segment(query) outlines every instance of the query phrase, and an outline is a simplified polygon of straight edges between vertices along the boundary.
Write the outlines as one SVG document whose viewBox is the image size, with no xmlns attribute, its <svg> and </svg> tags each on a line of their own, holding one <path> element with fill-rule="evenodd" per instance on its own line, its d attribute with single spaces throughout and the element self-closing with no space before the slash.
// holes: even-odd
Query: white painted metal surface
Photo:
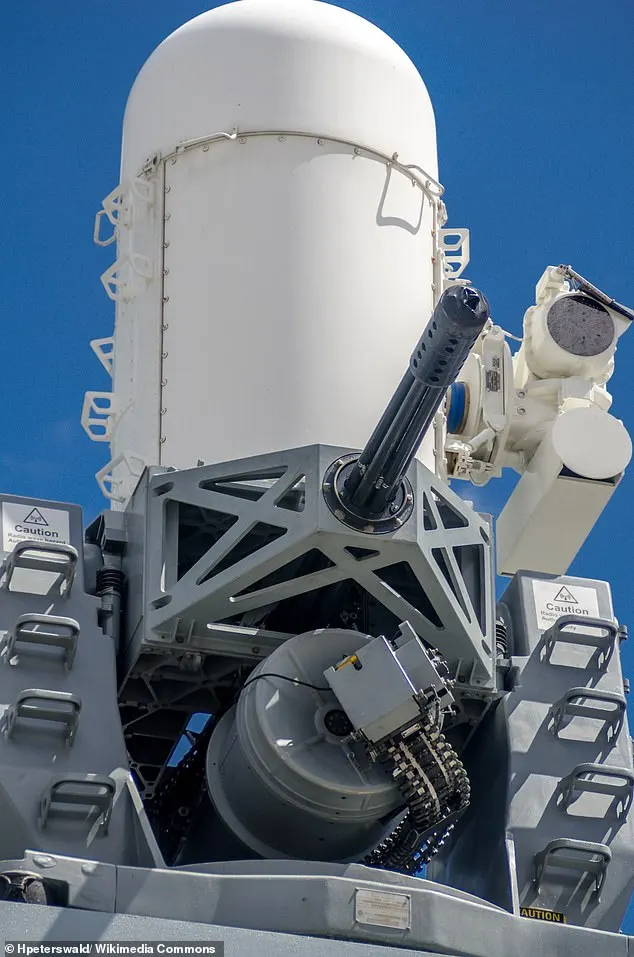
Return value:
<svg viewBox="0 0 634 957">
<path fill-rule="evenodd" d="M 554 449 L 562 461 L 565 468 L 583 477 L 596 480 L 604 480 L 611 479 L 621 474 L 629 464 L 632 454 L 632 442 L 621 421 L 604 411 L 591 407 L 579 407 L 570 409 L 557 418 L 553 426 L 551 441 Z"/>
<path fill-rule="evenodd" d="M 485 330 L 458 377 L 466 389 L 465 412 L 457 434 L 448 434 L 445 449 L 448 478 L 469 479 L 474 485 L 483 485 L 510 467 L 522 476 L 495 525 L 498 572 L 510 575 L 523 568 L 558 575 L 565 574 L 618 485 L 632 455 L 632 443 L 622 423 L 608 413 L 613 399 L 605 386 L 613 372 L 617 341 L 630 325 L 616 310 L 582 300 L 582 312 L 575 311 L 579 298 L 565 277 L 564 267 L 549 266 L 536 285 L 536 304 L 525 312 L 521 347 L 513 357 L 504 330 L 492 323 Z M 556 305 L 562 310 L 552 327 L 548 316 Z"/>
<path fill-rule="evenodd" d="M 614 475 L 613 481 L 599 481 L 562 473 L 564 463 L 558 454 L 549 435 L 542 442 L 496 522 L 496 547 L 498 574 L 511 575 L 522 569 L 534 569 L 547 574 L 560 575 L 566 573 L 615 491 L 623 474 Z"/>
<path fill-rule="evenodd" d="M 464 266 L 469 238 L 441 230 L 445 212 L 439 197 L 434 113 L 423 81 L 403 51 L 377 28 L 348 11 L 314 0 L 240 0 L 200 15 L 164 41 L 145 64 L 130 94 L 124 122 L 121 187 L 107 196 L 96 234 L 99 243 L 108 244 L 105 216 L 117 232 L 117 261 L 102 279 L 116 306 L 114 385 L 107 429 L 113 460 L 100 477 L 120 508 L 129 496 L 142 463 L 186 467 L 319 442 L 361 448 L 399 380 L 442 281 L 442 256 L 434 258 L 434 247 L 447 249 L 447 269 L 458 275 Z"/>
<path fill-rule="evenodd" d="M 614 357 L 619 337 L 629 328 L 629 322 L 613 311 L 603 310 L 609 317 L 612 332 L 611 339 L 604 341 L 605 349 L 599 352 L 589 349 L 590 354 L 580 354 L 562 348 L 554 339 L 548 324 L 549 316 L 556 303 L 561 304 L 571 292 L 570 285 L 558 268 L 553 266 L 547 268 L 536 286 L 536 304 L 526 311 L 523 322 L 523 343 L 514 361 L 516 388 L 522 388 L 533 379 L 547 379 L 578 376 L 599 384 L 606 384 L 614 370 Z"/>
<path fill-rule="evenodd" d="M 557 417 L 530 461 L 519 483 L 503 509 L 496 526 L 496 542 L 499 573 L 511 575 L 520 569 L 529 568 L 558 575 L 566 572 L 616 489 L 632 457 L 632 442 L 622 423 L 608 413 L 595 407 L 572 407 Z"/>
</svg>

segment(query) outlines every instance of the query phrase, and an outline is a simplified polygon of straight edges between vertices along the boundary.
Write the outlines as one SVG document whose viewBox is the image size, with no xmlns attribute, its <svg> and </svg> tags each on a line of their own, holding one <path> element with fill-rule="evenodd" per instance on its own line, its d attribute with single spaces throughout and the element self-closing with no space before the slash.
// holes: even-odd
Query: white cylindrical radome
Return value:
<svg viewBox="0 0 634 957">
<path fill-rule="evenodd" d="M 145 63 L 130 93 L 124 120 L 114 356 L 114 416 L 111 423 L 111 450 L 122 507 L 137 480 L 126 471 L 133 462 L 184 468 L 317 443 L 362 448 L 399 381 L 433 305 L 433 214 L 425 184 L 438 178 L 434 113 L 424 82 L 404 52 L 379 29 L 348 11 L 314 0 L 238 0 L 197 17 L 167 38 Z"/>
</svg>

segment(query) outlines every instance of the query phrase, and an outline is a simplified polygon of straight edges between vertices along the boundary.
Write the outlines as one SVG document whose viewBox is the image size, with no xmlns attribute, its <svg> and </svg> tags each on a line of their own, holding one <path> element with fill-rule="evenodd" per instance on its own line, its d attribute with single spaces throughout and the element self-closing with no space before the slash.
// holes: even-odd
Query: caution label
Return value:
<svg viewBox="0 0 634 957">
<path fill-rule="evenodd" d="M 538 628 L 542 631 L 548 630 L 562 615 L 572 615 L 593 618 L 599 617 L 598 595 L 595 588 L 573 584 L 565 585 L 555 582 L 533 579 L 532 584 L 536 610 Z"/>
<path fill-rule="evenodd" d="M 15 545 L 24 540 L 33 540 L 43 545 L 52 543 L 59 544 L 70 544 L 70 529 L 69 514 L 66 510 L 35 507 L 24 504 L 9 502 L 2 502 L 2 547 L 5 552 L 11 551 Z"/>
<path fill-rule="evenodd" d="M 520 916 L 555 923 L 566 923 L 566 919 L 565 914 L 558 912 L 554 912 L 537 908 L 522 907 L 520 910 Z"/>
</svg>

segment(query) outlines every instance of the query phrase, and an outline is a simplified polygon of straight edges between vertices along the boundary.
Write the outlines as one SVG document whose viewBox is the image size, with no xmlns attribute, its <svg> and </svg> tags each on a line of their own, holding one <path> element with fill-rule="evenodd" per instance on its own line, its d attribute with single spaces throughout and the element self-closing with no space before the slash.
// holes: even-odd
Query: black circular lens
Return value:
<svg viewBox="0 0 634 957">
<path fill-rule="evenodd" d="M 608 312 L 601 304 L 587 296 L 579 294 L 560 297 L 549 309 L 547 319 L 548 330 L 556 344 L 570 354 L 583 357 L 590 357 L 599 355 L 607 350 L 613 342 L 615 331 L 613 319 Z"/>
<path fill-rule="evenodd" d="M 334 709 L 326 713 L 324 720 L 324 724 L 327 730 L 332 734 L 336 736 L 344 737 L 350 734 L 354 729 L 348 717 L 344 711 L 339 709 Z"/>
</svg>

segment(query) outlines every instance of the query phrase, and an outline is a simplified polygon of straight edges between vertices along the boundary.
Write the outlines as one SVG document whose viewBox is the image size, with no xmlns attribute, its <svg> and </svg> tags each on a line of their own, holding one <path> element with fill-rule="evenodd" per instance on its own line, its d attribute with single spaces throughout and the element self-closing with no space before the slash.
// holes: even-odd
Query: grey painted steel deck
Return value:
<svg viewBox="0 0 634 957">
<path fill-rule="evenodd" d="M 283 955 L 371 957 L 409 957 L 422 953 L 439 957 L 611 957 L 634 957 L 634 938 L 575 927 L 556 925 L 514 916 L 484 903 L 455 896 L 447 889 L 423 880 L 411 879 L 404 884 L 410 892 L 413 880 L 421 886 L 412 894 L 412 926 L 409 932 L 370 929 L 355 922 L 354 899 L 356 889 L 364 886 L 364 881 L 354 877 L 287 876 L 286 880 L 262 875 L 254 882 L 243 875 L 217 876 L 159 871 L 151 872 L 129 870 L 116 893 L 122 902 L 127 901 L 127 914 L 20 904 L 0 903 L 0 940 L 28 939 L 37 942 L 59 940 L 225 940 L 225 955 L 272 957 Z M 318 910 L 327 918 L 327 929 L 314 925 Z M 237 926 L 228 920 L 233 913 L 233 920 L 254 925 L 261 921 L 265 928 Z M 179 921 L 171 916 L 179 910 L 183 916 Z M 309 902 L 320 905 L 314 909 L 305 906 Z"/>
</svg>

